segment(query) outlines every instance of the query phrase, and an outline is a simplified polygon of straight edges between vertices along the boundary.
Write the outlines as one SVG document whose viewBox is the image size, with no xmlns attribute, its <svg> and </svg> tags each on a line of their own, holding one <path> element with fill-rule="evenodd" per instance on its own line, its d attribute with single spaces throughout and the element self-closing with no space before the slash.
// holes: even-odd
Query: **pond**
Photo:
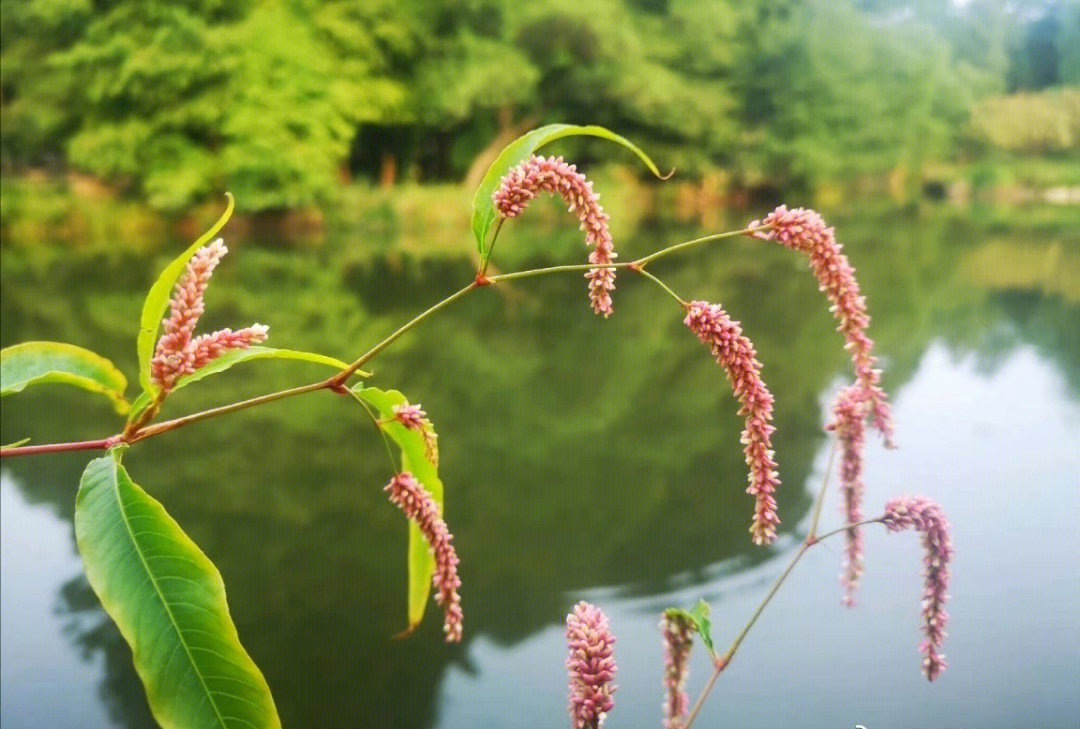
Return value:
<svg viewBox="0 0 1080 729">
<path fill-rule="evenodd" d="M 840 339 L 802 259 L 773 245 L 740 239 L 716 243 L 654 267 L 681 296 L 722 302 L 754 339 L 776 402 L 781 537 L 772 548 L 752 547 L 737 414 L 724 377 L 661 291 L 622 273 L 610 321 L 590 315 L 578 276 L 537 278 L 471 294 L 373 362 L 376 385 L 398 388 L 425 406 L 439 430 L 447 512 L 462 562 L 465 640 L 444 645 L 434 605 L 418 633 L 404 640 L 406 524 L 381 492 L 390 474 L 385 452 L 360 411 L 328 393 L 277 403 L 147 440 L 124 459 L 134 478 L 165 506 L 222 571 L 240 638 L 267 677 L 286 727 L 566 727 L 563 617 L 577 599 L 603 606 L 618 637 L 619 691 L 606 727 L 656 727 L 660 720 L 662 655 L 657 622 L 663 607 L 710 601 L 717 638 L 725 646 L 748 617 L 805 533 L 831 447 L 822 426 L 827 403 L 849 373 Z M 898 427 L 899 450 L 887 451 L 871 438 L 867 467 L 867 512 L 876 513 L 888 496 L 922 492 L 940 501 L 953 523 L 955 550 L 947 672 L 932 686 L 919 673 L 921 544 L 915 535 L 868 530 L 865 581 L 855 610 L 840 606 L 840 541 L 810 551 L 756 626 L 706 706 L 701 727 L 1075 727 L 1080 721 L 1080 237 L 1078 226 L 986 222 L 964 210 L 912 210 L 846 215 L 838 228 L 866 293 Z M 74 495 L 86 454 L 4 460 L 2 471 L 2 710 L 4 729 L 154 727 L 129 652 L 82 576 L 71 529 Z M 409 255 L 387 242 L 358 247 L 346 228 L 311 246 L 237 240 L 209 291 L 206 327 L 269 323 L 272 344 L 350 357 L 472 276 L 465 254 Z M 7 244 L 3 257 L 2 343 L 51 338 L 91 347 L 113 358 L 133 378 L 135 325 L 142 292 L 173 248 Z M 29 435 L 37 442 L 99 437 L 119 428 L 108 408 L 61 389 L 44 389 L 3 400 L 3 443 Z M 177 394 L 167 417 L 317 378 L 310 364 L 255 362 Z M 522 232 L 534 245 L 518 257 L 524 266 L 578 260 L 581 242 L 571 226 Z M 699 234 L 692 226 L 644 224 L 619 239 L 624 258 Z M 709 671 L 699 648 L 692 660 L 690 687 L 695 696 Z M 825 526 L 840 524 L 835 488 L 825 506 Z"/>
</svg>

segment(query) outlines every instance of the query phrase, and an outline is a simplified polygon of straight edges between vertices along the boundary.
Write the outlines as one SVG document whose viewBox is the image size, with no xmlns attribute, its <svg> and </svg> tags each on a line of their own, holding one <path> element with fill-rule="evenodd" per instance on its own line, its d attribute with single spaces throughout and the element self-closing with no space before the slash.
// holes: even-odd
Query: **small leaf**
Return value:
<svg viewBox="0 0 1080 729">
<path fill-rule="evenodd" d="M 0 446 L 0 449 L 15 448 L 24 445 L 29 442 L 30 442 L 31 438 L 30 437 L 26 437 L 8 444 Z"/>
<path fill-rule="evenodd" d="M 0 350 L 0 396 L 16 393 L 31 385 L 54 383 L 68 384 L 105 395 L 112 401 L 117 411 L 122 414 L 127 412 L 128 404 L 122 395 L 127 385 L 126 378 L 111 361 L 87 349 L 64 343 L 36 341 L 14 345 Z"/>
<path fill-rule="evenodd" d="M 173 287 L 196 251 L 211 240 L 221 229 L 230 218 L 234 208 L 234 200 L 231 193 L 226 193 L 227 203 L 226 209 L 216 223 L 181 254 L 168 264 L 151 287 L 145 300 L 140 320 L 140 329 L 137 340 L 140 384 L 145 392 L 156 393 L 158 388 L 151 378 L 151 364 L 159 330 L 170 300 Z"/>
<path fill-rule="evenodd" d="M 603 138 L 617 143 L 633 151 L 645 164 L 653 174 L 662 179 L 666 179 L 659 171 L 655 164 L 641 149 L 625 138 L 603 127 L 592 125 L 586 126 L 563 124 L 551 124 L 531 131 L 512 142 L 504 149 L 488 169 L 475 194 L 473 202 L 472 228 L 482 260 L 486 262 L 489 252 L 486 247 L 486 237 L 497 215 L 492 199 L 501 179 L 512 168 L 529 157 L 540 147 L 565 137 L 585 135 Z"/>
<path fill-rule="evenodd" d="M 717 654 L 711 632 L 712 623 L 709 617 L 711 610 L 709 605 L 703 600 L 699 600 L 693 609 L 689 611 L 677 608 L 669 608 L 664 612 L 670 616 L 678 616 L 690 622 L 700 635 L 711 656 L 716 660 Z"/>
<path fill-rule="evenodd" d="M 148 391 L 142 391 L 132 403 L 128 415 L 127 421 L 129 424 L 137 421 L 142 414 L 153 402 L 153 397 Z"/>
<path fill-rule="evenodd" d="M 281 726 L 267 683 L 240 643 L 228 610 L 223 582 L 216 568 L 159 504 L 132 481 L 113 452 L 88 464 L 80 483 L 75 512 L 76 538 L 89 582 L 132 649 L 135 667 L 144 685 L 151 710 L 158 723 L 166 729 L 275 729 Z"/>
<path fill-rule="evenodd" d="M 210 375 L 222 372 L 241 362 L 257 359 L 289 359 L 307 361 L 326 365 L 332 368 L 342 370 L 348 367 L 348 363 L 329 356 L 303 351 L 256 346 L 243 349 L 228 350 L 195 372 L 179 378 L 174 386 L 173 391 L 200 380 Z"/>
<path fill-rule="evenodd" d="M 402 455 L 402 469 L 411 472 L 428 492 L 441 511 L 444 504 L 444 488 L 435 465 L 426 457 L 425 443 L 422 435 L 405 427 L 397 421 L 382 424 L 383 432 L 400 447 Z M 417 526 L 410 521 L 409 528 L 408 569 L 408 631 L 414 629 L 422 620 L 430 592 L 434 561 L 428 543 Z M 397 390 L 384 391 L 377 388 L 357 385 L 351 391 L 355 397 L 373 407 L 381 419 L 390 420 L 394 418 L 393 406 L 407 404 L 407 398 Z"/>
</svg>

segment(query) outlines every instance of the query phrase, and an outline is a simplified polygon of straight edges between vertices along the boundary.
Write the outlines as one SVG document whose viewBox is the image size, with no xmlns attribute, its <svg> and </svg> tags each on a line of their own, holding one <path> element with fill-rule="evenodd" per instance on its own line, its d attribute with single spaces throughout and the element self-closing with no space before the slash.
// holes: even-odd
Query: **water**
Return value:
<svg viewBox="0 0 1080 729">
<path fill-rule="evenodd" d="M 606 609 L 618 638 L 619 689 L 609 727 L 655 727 L 660 719 L 661 648 L 656 624 L 662 607 L 710 600 L 718 639 L 725 646 L 755 607 L 805 531 L 831 446 L 820 428 L 828 399 L 848 374 L 844 353 L 815 285 L 797 256 L 750 240 L 717 245 L 655 268 L 683 296 L 722 301 L 754 338 L 776 399 L 783 531 L 774 548 L 754 548 L 747 535 L 751 506 L 737 439 L 741 425 L 722 375 L 659 291 L 622 274 L 611 321 L 589 316 L 578 277 L 538 279 L 468 297 L 375 362 L 376 380 L 422 402 L 439 428 L 449 521 L 461 556 L 467 639 L 459 646 L 442 645 L 435 614 L 407 641 L 390 637 L 404 626 L 404 524 L 380 492 L 389 475 L 387 457 L 357 411 L 326 393 L 274 404 L 146 441 L 124 458 L 134 478 L 159 499 L 221 569 L 242 641 L 266 675 L 287 727 L 565 727 L 562 619 L 573 601 L 587 598 Z M 706 706 L 701 727 L 1076 727 L 1080 716 L 1080 242 L 1075 226 L 987 225 L 954 213 L 905 213 L 843 220 L 841 230 L 868 296 L 898 424 L 898 452 L 871 443 L 867 462 L 868 512 L 892 495 L 923 492 L 939 500 L 952 519 L 956 549 L 947 672 L 932 686 L 918 672 L 920 545 L 916 535 L 869 530 L 866 579 L 855 611 L 839 606 L 839 540 L 810 551 L 753 631 Z M 86 454 L 6 460 L 2 469 L 2 695 L 0 721 L 6 729 L 153 727 L 128 651 L 81 575 L 70 524 L 75 490 Z M 236 245 L 210 289 L 207 327 L 269 322 L 273 345 L 315 349 L 347 358 L 469 277 L 470 262 L 450 253 L 417 258 L 332 237 L 318 246 Z M 8 246 L 4 250 L 1 340 L 57 339 L 94 347 L 132 373 L 134 327 L 142 292 L 169 249 L 137 253 L 110 247 Z M 2 442 L 97 437 L 118 428 L 107 408 L 59 388 L 4 399 Z M 314 379 L 312 365 L 260 362 L 178 394 L 171 415 Z M 522 264 L 573 260 L 581 248 L 573 233 L 557 229 L 520 238 Z M 622 248 L 629 256 L 698 231 L 641 227 Z M 692 663 L 691 692 L 699 690 L 708 669 L 699 649 Z M 826 526 L 840 524 L 835 490 L 825 507 Z"/>
</svg>

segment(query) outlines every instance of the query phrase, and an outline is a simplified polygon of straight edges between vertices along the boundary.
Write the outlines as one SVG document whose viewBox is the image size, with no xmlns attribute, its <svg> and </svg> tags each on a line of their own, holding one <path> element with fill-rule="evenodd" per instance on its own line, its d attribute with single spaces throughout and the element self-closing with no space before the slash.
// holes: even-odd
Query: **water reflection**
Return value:
<svg viewBox="0 0 1080 729">
<path fill-rule="evenodd" d="M 616 300 L 618 315 L 606 323 L 588 316 L 581 280 L 548 279 L 471 297 L 378 361 L 377 378 L 422 401 L 440 429 L 448 511 L 462 560 L 468 638 L 461 647 L 444 646 L 434 619 L 413 640 L 391 641 L 404 616 L 404 524 L 379 491 L 388 476 L 384 454 L 360 419 L 331 395 L 273 405 L 148 441 L 125 459 L 134 476 L 156 496 L 221 568 L 241 638 L 269 679 L 286 726 L 562 726 L 563 685 L 559 622 L 573 596 L 600 595 L 620 627 L 620 726 L 654 726 L 659 703 L 656 610 L 672 600 L 707 594 L 718 602 L 722 635 L 736 627 L 775 570 L 776 549 L 752 549 L 746 534 L 751 509 L 738 442 L 740 423 L 719 369 L 653 290 L 624 280 Z M 897 393 L 903 451 L 871 458 L 871 502 L 913 488 L 949 498 L 957 487 L 1013 498 L 1017 484 L 1001 475 L 972 483 L 970 469 L 924 459 L 925 439 L 950 438 L 946 408 L 982 409 L 985 430 L 958 441 L 956 460 L 981 464 L 985 453 L 1017 453 L 1015 431 L 993 429 L 1011 417 L 989 404 L 1019 387 L 1052 410 L 1029 426 L 1038 438 L 1026 443 L 1044 481 L 1062 483 L 1075 502 L 1077 460 L 1045 458 L 1050 443 L 1080 437 L 1074 403 L 1080 390 L 1080 303 L 1057 283 L 1044 290 L 1028 268 L 1011 265 L 1015 256 L 1031 257 L 1033 234 L 986 237 L 951 220 L 910 222 L 899 218 L 843 227 L 875 317 L 873 332 L 888 360 L 886 387 Z M 686 261 L 657 267 L 680 294 L 723 301 L 754 337 L 776 398 L 785 544 L 803 522 L 823 464 L 822 400 L 846 373 L 845 356 L 814 284 L 798 259 L 751 241 L 737 241 Z M 347 355 L 469 276 L 468 261 L 351 256 L 333 241 L 314 251 L 246 249 L 216 277 L 207 325 L 253 317 L 270 319 L 274 343 Z M 877 540 L 870 570 L 888 563 L 903 592 L 867 592 L 862 610 L 834 619 L 836 555 L 823 550 L 741 657 L 743 676 L 774 675 L 793 700 L 775 703 L 768 692 L 732 678 L 718 720 L 743 707 L 738 726 L 766 726 L 797 705 L 803 726 L 809 693 L 802 652 L 779 659 L 811 627 L 851 649 L 806 648 L 806 655 L 833 655 L 819 671 L 831 683 L 872 669 L 891 680 L 865 691 L 866 711 L 890 721 L 891 701 L 927 700 L 916 669 L 917 549 Z M 155 262 L 116 251 L 66 259 L 21 249 L 4 251 L 3 342 L 45 337 L 94 345 L 123 365 L 131 363 L 130 321 Z M 124 645 L 80 577 L 66 583 L 60 597 L 74 644 L 93 661 L 116 726 L 153 727 Z M 3 439 L 32 434 L 36 440 L 97 435 L 109 412 L 58 391 L 4 400 Z M 75 485 L 86 458 L 77 456 L 11 462 L 21 497 L 70 520 Z M 263 366 L 257 378 L 223 375 L 214 386 L 181 392 L 174 413 L 291 384 L 310 376 L 303 365 Z M 934 701 L 972 703 L 987 685 L 957 669 Z M 689 231 L 641 230 L 625 249 L 643 251 Z M 957 546 L 977 555 L 1002 533 L 973 528 Z M 814 705 L 814 720 L 831 727 L 867 720 Z M 980 630 L 997 630 L 1017 616 L 999 611 L 973 615 Z M 1046 649 L 1031 659 L 1071 677 L 1061 650 Z M 1050 681 L 1046 704 L 1068 718 L 1066 686 Z M 946 380 L 950 387 L 908 409 L 906 393 Z M 1076 555 L 1066 529 L 1043 549 Z M 886 637 L 895 656 L 857 655 Z M 1071 266 L 1079 256 L 1075 244 L 1054 255 Z M 1044 624 L 1074 637 L 1075 620 Z M 5 656 L 5 672 L 22 670 L 24 660 Z M 1067 594 L 1069 583 L 1051 582 L 1036 587 Z M 1055 377 L 1064 383 L 1056 391 L 1036 388 Z M 1058 575 L 1076 577 L 1074 559 Z M 1018 351 L 1030 366 L 1016 371 Z M 1011 610 L 1031 605 L 1022 595 Z"/>
<path fill-rule="evenodd" d="M 89 657 L 87 666 L 77 660 L 58 660 L 70 655 L 63 628 L 65 617 L 56 615 L 57 588 L 68 576 L 82 571 L 79 558 L 71 552 L 71 525 L 26 502 L 23 490 L 7 470 L 0 470 L 0 534 L 3 540 L 0 555 L 3 590 L 0 600 L 0 632 L 3 636 L 0 653 L 3 669 L 0 675 L 4 700 L 0 710 L 0 723 L 11 729 L 31 729 L 39 726 L 37 713 L 42 705 L 51 706 L 50 717 L 54 726 L 106 726 L 106 716 L 96 699 L 100 671 L 100 656 Z M 59 704 L 54 700 L 59 694 L 69 699 Z M 61 604 L 60 613 L 67 614 L 67 607 Z"/>
</svg>

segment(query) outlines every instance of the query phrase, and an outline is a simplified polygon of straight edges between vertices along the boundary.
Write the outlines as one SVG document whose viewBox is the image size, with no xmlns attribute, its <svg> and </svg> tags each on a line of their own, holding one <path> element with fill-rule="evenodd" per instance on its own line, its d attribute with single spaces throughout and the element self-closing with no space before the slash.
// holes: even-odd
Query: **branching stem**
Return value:
<svg viewBox="0 0 1080 729">
<path fill-rule="evenodd" d="M 120 444 L 130 444 L 207 419 L 287 398 L 324 389 L 346 395 L 345 382 L 363 366 L 399 338 L 429 317 L 475 289 L 499 282 L 559 273 L 585 271 L 595 268 L 629 268 L 657 284 L 684 307 L 686 303 L 657 277 L 644 270 L 645 265 L 656 259 L 677 251 L 703 243 L 738 236 L 765 229 L 770 226 L 759 226 L 702 237 L 672 245 L 632 262 L 604 264 L 579 264 L 554 266 L 485 277 L 482 269 L 474 281 L 420 313 L 379 342 L 343 370 L 327 379 L 213 408 L 155 424 L 145 425 L 156 414 L 158 402 L 149 407 L 136 422 L 128 426 L 122 433 L 106 438 L 95 440 L 9 447 L 0 449 L 0 458 L 82 450 L 104 450 Z"/>
<path fill-rule="evenodd" d="M 697 717 L 720 675 L 728 666 L 739 648 L 765 609 L 777 593 L 796 565 L 810 548 L 828 538 L 861 526 L 881 522 L 884 516 L 848 524 L 820 535 L 816 534 L 836 451 L 836 442 L 834 438 L 822 485 L 817 495 L 809 532 L 783 570 L 774 582 L 747 622 L 740 630 L 727 650 L 715 661 L 714 669 L 701 693 L 698 697 L 688 717 L 683 729 L 689 729 Z"/>
</svg>

